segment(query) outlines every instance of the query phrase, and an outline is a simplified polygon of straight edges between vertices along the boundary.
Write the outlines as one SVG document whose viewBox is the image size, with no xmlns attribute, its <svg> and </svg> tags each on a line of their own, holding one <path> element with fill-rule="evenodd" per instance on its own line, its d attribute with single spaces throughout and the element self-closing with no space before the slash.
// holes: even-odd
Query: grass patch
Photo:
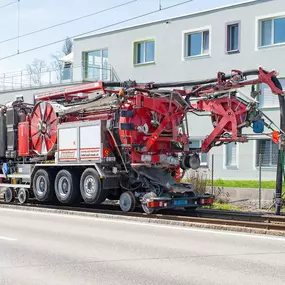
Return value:
<svg viewBox="0 0 285 285">
<path fill-rule="evenodd" d="M 227 180 L 217 179 L 215 180 L 214 181 L 214 186 L 224 187 L 235 188 L 259 188 L 259 182 L 255 180 Z M 262 181 L 261 185 L 263 189 L 275 189 L 276 185 L 276 182 L 274 181 Z M 207 183 L 208 186 L 211 186 L 213 182 L 209 181 Z"/>
<path fill-rule="evenodd" d="M 219 210 L 232 211 L 241 211 L 241 208 L 240 207 L 225 203 L 214 202 L 211 206 L 208 207 L 211 209 Z"/>
</svg>

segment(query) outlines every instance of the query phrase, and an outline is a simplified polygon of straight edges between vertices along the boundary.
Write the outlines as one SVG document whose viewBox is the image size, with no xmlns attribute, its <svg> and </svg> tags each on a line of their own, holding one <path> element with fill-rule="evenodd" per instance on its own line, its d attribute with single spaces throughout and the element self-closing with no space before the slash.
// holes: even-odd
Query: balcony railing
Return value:
<svg viewBox="0 0 285 285">
<path fill-rule="evenodd" d="M 0 92 L 28 89 L 42 88 L 51 86 L 55 86 L 63 84 L 67 84 L 78 83 L 86 81 L 97 81 L 101 80 L 108 81 L 120 81 L 114 69 L 110 65 L 102 67 L 100 66 L 86 66 L 82 65 L 80 66 L 75 66 L 67 68 L 59 69 L 47 69 L 36 72 L 31 73 L 27 70 L 23 70 L 18 72 L 13 72 L 0 74 Z"/>
</svg>

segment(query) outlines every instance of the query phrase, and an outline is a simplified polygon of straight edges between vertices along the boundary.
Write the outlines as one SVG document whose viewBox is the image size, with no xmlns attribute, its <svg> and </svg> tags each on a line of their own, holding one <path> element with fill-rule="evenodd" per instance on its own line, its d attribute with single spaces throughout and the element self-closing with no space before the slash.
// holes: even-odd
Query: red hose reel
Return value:
<svg viewBox="0 0 285 285">
<path fill-rule="evenodd" d="M 57 138 L 57 116 L 55 111 L 51 103 L 43 101 L 36 104 L 31 114 L 31 141 L 33 150 L 39 155 L 43 156 L 48 155 L 55 149 Z"/>
</svg>

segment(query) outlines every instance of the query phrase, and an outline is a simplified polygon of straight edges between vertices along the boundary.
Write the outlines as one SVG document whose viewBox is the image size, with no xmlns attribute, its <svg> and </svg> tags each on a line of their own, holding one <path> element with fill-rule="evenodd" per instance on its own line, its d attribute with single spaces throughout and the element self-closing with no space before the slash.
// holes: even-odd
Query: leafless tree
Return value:
<svg viewBox="0 0 285 285">
<path fill-rule="evenodd" d="M 61 72 L 64 65 L 65 67 L 65 63 L 60 61 L 62 57 L 71 53 L 73 49 L 73 43 L 71 39 L 67 37 L 60 51 L 58 51 L 55 53 L 51 54 L 52 62 L 50 63 L 49 68 L 55 70 L 55 73 L 58 81 L 61 77 Z M 40 84 L 41 82 L 41 77 L 43 72 L 46 71 L 51 71 L 47 69 L 48 67 L 44 60 L 34 59 L 34 61 L 26 66 L 27 72 L 28 75 L 31 81 L 36 84 Z"/>
<path fill-rule="evenodd" d="M 72 52 L 73 48 L 73 44 L 72 40 L 68 37 L 67 37 L 62 48 L 62 52 L 66 55 L 70 54 Z"/>
<path fill-rule="evenodd" d="M 53 60 L 51 64 L 52 68 L 56 71 L 57 80 L 61 79 L 60 78 L 62 68 L 65 66 L 65 63 L 60 61 L 60 60 L 62 57 L 71 53 L 73 49 L 73 44 L 72 40 L 68 37 L 66 38 L 61 50 L 55 53 L 53 53 L 52 52 L 51 57 Z"/>
<path fill-rule="evenodd" d="M 47 66 L 45 62 L 45 61 L 38 59 L 33 59 L 35 60 L 31 63 L 33 64 L 28 64 L 26 68 L 27 70 L 28 75 L 29 75 L 32 82 L 36 84 L 40 84 L 41 80 L 41 75 L 43 71 L 44 71 Z"/>
</svg>

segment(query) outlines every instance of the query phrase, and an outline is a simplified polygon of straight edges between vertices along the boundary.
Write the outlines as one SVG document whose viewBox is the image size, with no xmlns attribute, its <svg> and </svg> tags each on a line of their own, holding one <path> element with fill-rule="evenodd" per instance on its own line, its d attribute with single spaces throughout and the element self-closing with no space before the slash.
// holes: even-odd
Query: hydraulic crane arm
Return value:
<svg viewBox="0 0 285 285">
<path fill-rule="evenodd" d="M 58 104 L 64 106 L 58 114 L 63 116 L 65 121 L 70 118 L 91 120 L 101 118 L 108 118 L 116 110 L 121 110 L 129 115 L 121 120 L 122 132 L 121 136 L 126 145 L 131 144 L 137 145 L 136 150 L 133 154 L 133 160 L 140 160 L 137 156 L 137 152 L 145 153 L 159 151 L 162 146 L 166 147 L 166 142 L 176 143 L 186 145 L 188 140 L 186 134 L 180 134 L 178 130 L 182 120 L 187 120 L 186 112 L 197 114 L 205 111 L 210 115 L 214 129 L 206 138 L 202 145 L 201 152 L 207 152 L 214 146 L 222 143 L 247 141 L 247 137 L 241 133 L 244 127 L 253 127 L 255 133 L 263 133 L 264 127 L 269 125 L 264 121 L 264 114 L 258 110 L 258 103 L 254 98 L 260 93 L 254 89 L 256 84 L 268 84 L 273 94 L 284 95 L 281 85 L 274 70 L 269 72 L 260 67 L 259 69 L 246 71 L 232 70 L 229 75 L 219 71 L 215 78 L 203 80 L 161 83 L 139 83 L 135 81 L 115 82 L 98 82 L 83 84 L 36 94 L 35 99 L 40 102 L 45 101 L 54 101 Z M 89 98 L 88 93 L 97 93 L 97 98 L 103 98 L 111 94 L 115 94 L 118 100 L 108 108 L 100 104 L 106 99 L 96 102 Z M 251 86 L 250 100 L 245 100 L 238 96 L 238 90 L 247 86 Z M 131 118 L 136 112 L 141 120 Z M 184 147 L 184 152 L 188 149 Z"/>
</svg>

